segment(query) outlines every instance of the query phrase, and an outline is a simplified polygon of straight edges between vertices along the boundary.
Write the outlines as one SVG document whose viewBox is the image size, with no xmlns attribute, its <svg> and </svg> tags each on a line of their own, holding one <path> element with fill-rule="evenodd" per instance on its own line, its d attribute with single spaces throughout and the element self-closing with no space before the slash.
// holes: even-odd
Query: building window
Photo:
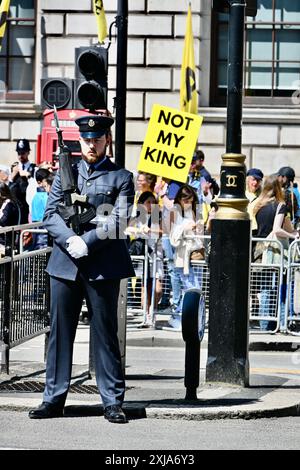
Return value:
<svg viewBox="0 0 300 470">
<path fill-rule="evenodd" d="M 10 8 L 7 22 L 5 36 L 3 40 L 0 56 L 0 81 L 2 102 L 31 101 L 34 99 L 34 76 L 35 54 L 35 29 L 36 24 L 35 17 L 35 0 L 11 0 Z"/>
<path fill-rule="evenodd" d="M 293 105 L 292 95 L 300 89 L 300 0 L 258 0 L 258 9 L 256 17 L 245 17 L 245 26 L 244 69 L 244 84 L 245 104 Z M 212 70 L 211 93 L 211 105 L 222 106 L 226 104 L 227 71 L 228 15 L 213 12 L 212 25 Z"/>
</svg>

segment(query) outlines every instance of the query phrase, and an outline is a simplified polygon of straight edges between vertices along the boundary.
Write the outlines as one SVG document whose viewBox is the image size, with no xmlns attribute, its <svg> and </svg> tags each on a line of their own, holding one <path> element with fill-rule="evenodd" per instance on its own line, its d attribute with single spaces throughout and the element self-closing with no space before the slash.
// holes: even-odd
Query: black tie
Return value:
<svg viewBox="0 0 300 470">
<path fill-rule="evenodd" d="M 22 170 L 25 170 L 25 164 L 22 164 Z"/>
<path fill-rule="evenodd" d="M 94 166 L 91 164 L 88 169 L 88 175 L 90 176 L 94 171 Z"/>
</svg>

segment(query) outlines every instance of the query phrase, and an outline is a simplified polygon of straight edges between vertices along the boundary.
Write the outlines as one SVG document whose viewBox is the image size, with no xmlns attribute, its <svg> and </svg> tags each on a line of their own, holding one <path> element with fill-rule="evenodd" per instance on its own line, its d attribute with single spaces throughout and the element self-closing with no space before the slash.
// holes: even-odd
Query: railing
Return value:
<svg viewBox="0 0 300 470">
<path fill-rule="evenodd" d="M 9 373 L 9 350 L 13 347 L 43 333 L 49 332 L 49 280 L 45 270 L 48 258 L 51 251 L 51 247 L 43 249 L 19 253 L 17 248 L 19 244 L 18 240 L 23 230 L 36 230 L 36 227 L 42 224 L 28 224 L 24 226 L 13 227 L 0 229 L 0 234 L 6 234 L 7 238 L 7 242 L 4 255 L 0 259 L 0 343 L 2 356 L 1 361 L 1 370 Z"/>
<path fill-rule="evenodd" d="M 145 252 L 142 256 L 132 255 L 131 257 L 136 276 L 133 278 L 128 279 L 127 298 L 127 315 L 131 315 L 142 319 L 134 326 L 141 326 L 147 323 L 147 316 L 150 308 L 149 301 L 147 294 L 148 276 L 150 263 L 147 242 L 145 245 Z"/>
<path fill-rule="evenodd" d="M 10 244 L 6 246 L 4 255 L 0 258 L 0 352 L 2 353 L 1 370 L 8 371 L 9 363 L 9 349 L 35 336 L 49 331 L 49 281 L 44 269 L 51 251 L 51 247 L 32 251 L 23 251 L 24 247 L 19 247 L 20 235 L 26 231 L 44 232 L 37 223 L 10 228 L 0 228 L 0 234 L 6 234 Z M 300 334 L 300 241 L 295 241 L 290 245 L 287 262 L 285 266 L 282 244 L 277 240 L 253 239 L 253 242 L 259 242 L 266 246 L 272 245 L 277 247 L 280 254 L 278 261 L 272 264 L 251 262 L 249 312 L 250 332 L 266 332 L 273 333 L 279 330 L 298 335 Z M 170 261 L 157 246 L 157 242 L 154 249 L 148 251 L 147 242 L 144 256 L 131 256 L 136 272 L 136 277 L 128 280 L 127 295 L 127 321 L 130 315 L 135 319 L 134 326 L 156 325 L 156 317 L 159 312 L 155 301 L 156 279 L 160 280 L 163 301 L 171 304 L 173 295 L 170 279 Z M 202 239 L 206 250 L 205 259 L 190 262 L 205 300 L 206 316 L 209 322 L 209 251 L 210 237 L 205 235 Z M 166 309 L 166 313 L 170 314 L 172 310 Z"/>
<path fill-rule="evenodd" d="M 283 328 L 284 320 L 281 316 L 282 304 L 284 300 L 282 297 L 282 290 L 284 283 L 284 250 L 280 241 L 276 239 L 265 239 L 253 238 L 252 243 L 260 243 L 263 247 L 264 251 L 271 248 L 277 251 L 278 255 L 276 260 L 271 263 L 264 262 L 264 258 L 259 262 L 255 262 L 251 263 L 250 281 L 250 303 L 249 307 L 250 331 L 252 326 L 256 333 L 274 333 Z"/>
<path fill-rule="evenodd" d="M 289 246 L 288 258 L 287 281 L 287 287 L 285 309 L 285 323 L 286 331 L 291 334 L 295 335 L 300 336 L 300 240 L 296 240 Z"/>
<path fill-rule="evenodd" d="M 261 333 L 273 333 L 284 329 L 285 320 L 283 315 L 284 301 L 283 297 L 285 281 L 284 251 L 281 242 L 275 239 L 271 240 L 253 238 L 252 243 L 260 242 L 265 248 L 270 247 L 276 248 L 279 254 L 277 262 L 269 264 L 260 262 L 251 262 L 250 281 L 250 291 L 249 310 L 250 332 Z M 160 276 L 163 303 L 172 304 L 173 294 L 170 279 L 170 272 L 173 268 L 171 259 L 165 257 L 161 259 L 155 251 L 151 256 L 132 257 L 137 270 L 137 277 L 129 281 L 127 312 L 141 318 L 141 325 L 145 324 L 147 316 L 155 327 L 156 315 L 161 311 L 155 307 L 155 282 L 152 282 L 151 302 L 147 304 L 141 292 L 145 292 L 149 277 L 154 279 Z M 206 251 L 204 260 L 196 261 L 191 261 L 191 265 L 194 269 L 194 273 L 198 283 L 204 295 L 206 311 L 206 317 L 209 321 L 209 287 L 210 281 L 209 258 L 210 236 L 199 236 L 202 240 Z M 163 274 L 157 269 L 158 263 L 163 263 Z M 132 285 L 136 286 L 135 290 L 134 305 L 133 303 Z M 144 268 L 147 262 L 149 269 Z M 167 308 L 164 312 L 171 313 Z M 138 322 L 135 326 L 139 326 Z"/>
</svg>

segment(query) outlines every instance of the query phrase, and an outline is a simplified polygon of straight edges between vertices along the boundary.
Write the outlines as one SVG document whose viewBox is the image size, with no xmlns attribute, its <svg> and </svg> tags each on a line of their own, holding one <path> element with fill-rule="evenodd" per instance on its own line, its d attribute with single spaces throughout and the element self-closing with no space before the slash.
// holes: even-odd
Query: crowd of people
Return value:
<svg viewBox="0 0 300 470">
<path fill-rule="evenodd" d="M 117 329 L 120 279 L 134 279 L 135 273 L 126 245 L 132 253 L 142 255 L 147 247 L 149 255 L 154 257 L 157 269 L 150 272 L 143 286 L 142 297 L 147 300 L 147 318 L 144 326 L 151 325 L 150 307 L 152 299 L 157 307 L 165 302 L 171 310 L 170 328 L 181 329 L 181 313 L 185 290 L 192 287 L 202 289 L 202 269 L 195 270 L 192 261 L 204 259 L 206 253 L 202 235 L 210 233 L 212 220 L 218 210 L 217 196 L 219 192 L 218 184 L 205 167 L 203 151 L 195 151 L 186 182 L 173 181 L 141 172 L 137 174 L 135 195 L 132 174 L 112 162 L 106 151 L 110 141 L 110 128 L 113 123 L 113 118 L 99 115 L 80 117 L 75 121 L 79 128 L 82 159 L 77 165 L 77 184 L 80 194 L 89 198 L 89 202 L 95 209 L 110 205 L 112 209 L 105 223 L 98 224 L 97 217 L 86 219 L 80 232 L 75 231 L 69 219 L 59 216 L 63 194 L 60 173 L 53 182 L 53 166 L 36 166 L 29 161 L 30 146 L 28 140 L 20 139 L 17 143 L 18 162 L 10 168 L 0 166 L 0 226 L 14 225 L 41 220 L 53 240 L 53 248 L 46 270 L 50 277 L 50 333 L 46 372 L 46 383 L 41 405 L 29 412 L 30 419 L 45 419 L 62 417 L 71 379 L 73 345 L 78 321 L 84 298 L 87 305 L 93 345 L 96 379 L 104 408 L 104 418 L 113 423 L 126 423 L 127 419 L 122 409 L 125 387 Z M 293 168 L 283 166 L 276 174 L 265 177 L 260 169 L 252 168 L 247 172 L 247 196 L 249 200 L 249 214 L 253 235 L 261 238 L 276 237 L 283 244 L 299 238 L 299 193 Z M 258 310 L 261 330 L 275 329 L 269 318 L 270 286 L 261 284 L 258 289 Z M 166 259 L 172 294 L 164 299 L 162 284 L 164 274 L 163 263 Z M 253 243 L 252 256 L 256 263 L 264 254 L 258 253 L 258 244 Z M 41 236 L 34 240 L 34 247 L 45 247 L 46 240 Z M 109 234 L 123 233 L 127 236 L 109 236 Z M 121 209 L 121 204 L 125 199 L 126 207 Z M 130 220 L 130 209 L 133 205 L 134 209 Z"/>
<path fill-rule="evenodd" d="M 195 235 L 211 234 L 211 221 L 218 209 L 217 200 L 219 185 L 204 166 L 204 153 L 198 149 L 194 154 L 186 184 L 140 172 L 136 175 L 136 190 L 134 216 L 131 221 L 128 233 L 131 239 L 132 254 L 142 254 L 144 245 L 140 245 L 140 252 L 136 252 L 136 240 L 153 239 L 152 222 L 155 210 L 159 207 L 160 218 L 154 217 L 159 221 L 158 228 L 155 232 L 156 242 L 156 254 L 158 258 L 155 286 L 155 308 L 168 306 L 172 313 L 169 323 L 170 327 L 181 329 L 181 310 L 184 291 L 190 287 L 202 288 L 202 276 L 201 269 L 194 270 L 192 260 L 203 260 L 206 255 L 201 237 L 195 237 Z M 246 196 L 249 202 L 248 210 L 251 223 L 252 237 L 265 238 L 275 238 L 280 241 L 286 255 L 289 243 L 299 238 L 300 218 L 300 195 L 292 167 L 281 167 L 277 173 L 266 177 L 259 168 L 249 168 L 246 177 Z M 257 309 L 252 309 L 260 316 L 270 316 L 270 287 L 266 285 L 259 285 L 260 300 L 253 299 L 257 304 Z M 166 264 L 171 285 L 171 295 L 167 300 L 162 290 L 164 271 L 161 267 L 164 258 Z M 149 313 L 153 280 L 150 275 L 147 282 L 148 297 L 146 326 L 151 324 L 152 319 Z M 263 251 L 259 252 L 257 243 L 252 243 L 252 262 L 261 263 Z M 148 205 L 147 210 L 148 217 L 144 222 L 136 214 L 141 212 L 140 204 L 144 204 L 145 200 Z M 261 320 L 259 325 L 262 330 L 274 329 L 274 322 Z M 280 319 L 283 327 L 283 312 Z"/>
<path fill-rule="evenodd" d="M 300 195 L 295 178 L 295 171 L 290 167 L 282 167 L 274 174 L 265 177 L 260 169 L 254 168 L 249 170 L 247 174 L 247 190 L 246 194 L 249 200 L 248 210 L 250 215 L 252 231 L 252 237 L 277 240 L 281 245 L 271 245 L 265 242 L 252 242 L 252 259 L 253 263 L 273 264 L 280 263 L 282 252 L 284 267 L 287 267 L 289 244 L 294 240 L 299 240 L 300 218 Z M 266 317 L 270 315 L 274 287 L 280 280 L 275 281 L 276 273 L 270 269 L 264 269 L 262 278 L 254 290 L 252 299 L 253 309 L 259 317 Z M 280 328 L 284 328 L 285 301 L 286 295 L 286 270 L 284 270 L 280 295 Z M 261 319 L 259 323 L 260 329 L 264 331 L 275 331 L 276 323 L 272 320 Z M 298 329 L 300 323 L 292 323 L 289 327 Z M 300 286 L 294 284 L 292 291 L 293 295 Z"/>
<path fill-rule="evenodd" d="M 181 310 L 184 290 L 189 287 L 201 285 L 201 277 L 190 265 L 190 259 L 204 259 L 203 241 L 193 235 L 209 232 L 211 217 L 215 213 L 217 206 L 213 200 L 220 190 L 216 181 L 204 166 L 205 155 L 200 149 L 194 153 L 186 183 L 155 176 L 144 172 L 139 172 L 136 176 L 136 192 L 133 213 L 127 232 L 131 240 L 129 250 L 132 255 L 140 255 L 144 253 L 145 243 L 136 243 L 141 240 L 147 240 L 148 253 L 151 260 L 155 249 L 156 259 L 156 272 L 154 281 L 151 271 L 147 277 L 147 319 L 144 326 L 151 326 L 152 322 L 150 311 L 153 283 L 155 283 L 154 308 L 169 308 L 172 313 L 169 323 L 171 328 L 181 329 Z M 167 259 L 167 268 L 171 286 L 172 296 L 167 298 L 162 288 L 165 274 L 163 268 L 163 259 Z M 142 305 L 144 298 L 144 293 L 142 288 Z"/>
<path fill-rule="evenodd" d="M 54 170 L 51 163 L 44 162 L 38 166 L 30 161 L 29 157 L 31 149 L 29 141 L 24 138 L 17 140 L 16 149 L 18 161 L 16 161 L 10 166 L 0 164 L 0 226 L 4 227 L 25 224 L 42 221 L 48 197 L 54 177 Z M 38 233 L 34 234 L 24 231 L 23 234 L 23 245 L 25 250 L 32 250 L 42 248 L 47 246 L 47 235 Z M 4 234 L 0 237 L 0 250 L 3 255 L 6 246 L 11 245 L 12 239 L 9 244 Z"/>
<path fill-rule="evenodd" d="M 135 180 L 136 189 L 132 216 L 126 231 L 129 242 L 129 251 L 131 255 L 144 254 L 146 241 L 150 259 L 156 256 L 156 271 L 155 276 L 149 269 L 146 286 L 142 288 L 141 303 L 147 297 L 147 320 L 144 326 L 150 326 L 152 322 L 150 310 L 154 285 L 154 309 L 169 307 L 172 314 L 169 322 L 171 327 L 178 329 L 181 324 L 181 309 L 184 290 L 189 287 L 201 287 L 201 270 L 194 271 L 190 261 L 204 259 L 205 253 L 203 242 L 197 235 L 210 234 L 211 222 L 218 208 L 216 197 L 219 192 L 219 185 L 204 166 L 205 156 L 201 150 L 195 150 L 186 183 L 171 180 L 142 172 L 137 172 Z M 290 167 L 281 167 L 276 174 L 264 177 L 262 170 L 258 168 L 249 168 L 246 177 L 246 196 L 249 202 L 248 210 L 251 223 L 252 237 L 267 238 L 271 234 L 280 240 L 285 250 L 293 239 L 299 239 L 300 217 L 300 193 L 295 178 L 295 171 Z M 2 227 L 42 221 L 55 173 L 51 163 L 44 163 L 38 166 L 29 161 L 30 145 L 26 138 L 17 140 L 16 149 L 18 160 L 10 166 L 0 165 L 0 223 Z M 46 247 L 48 242 L 47 234 L 41 233 L 33 234 L 25 232 L 23 241 L 24 249 L 31 250 Z M 269 304 L 267 299 L 269 294 L 267 287 L 261 286 L 262 301 L 255 300 L 258 314 L 263 316 L 268 314 Z M 162 288 L 164 280 L 163 260 L 167 260 L 166 264 L 171 287 L 171 296 L 167 298 Z M 252 261 L 261 262 L 262 252 L 257 243 L 252 243 Z M 7 237 L 4 233 L 0 237 L 0 251 L 4 255 L 4 248 L 7 243 Z M 260 321 L 261 329 L 272 329 L 272 322 Z"/>
</svg>

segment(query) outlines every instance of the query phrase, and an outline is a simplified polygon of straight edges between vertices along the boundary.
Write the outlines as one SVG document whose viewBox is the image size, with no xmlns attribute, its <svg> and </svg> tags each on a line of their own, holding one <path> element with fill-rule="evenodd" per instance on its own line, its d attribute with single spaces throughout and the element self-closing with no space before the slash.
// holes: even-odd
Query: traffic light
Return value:
<svg viewBox="0 0 300 470">
<path fill-rule="evenodd" d="M 41 104 L 42 108 L 53 108 L 55 104 L 58 109 L 73 109 L 73 80 L 66 78 L 47 78 L 45 79 L 41 79 Z"/>
<path fill-rule="evenodd" d="M 230 4 L 233 3 L 233 0 L 213 0 L 213 10 L 214 10 L 221 13 L 228 13 Z M 246 5 L 245 14 L 246 16 L 250 16 L 252 17 L 256 16 L 257 12 L 257 0 L 245 0 Z"/>
<path fill-rule="evenodd" d="M 74 109 L 80 109 L 84 108 L 93 111 L 107 108 L 107 92 L 108 54 L 108 49 L 101 46 L 92 46 L 88 47 L 80 47 L 75 49 L 75 78 L 74 101 Z"/>
</svg>

